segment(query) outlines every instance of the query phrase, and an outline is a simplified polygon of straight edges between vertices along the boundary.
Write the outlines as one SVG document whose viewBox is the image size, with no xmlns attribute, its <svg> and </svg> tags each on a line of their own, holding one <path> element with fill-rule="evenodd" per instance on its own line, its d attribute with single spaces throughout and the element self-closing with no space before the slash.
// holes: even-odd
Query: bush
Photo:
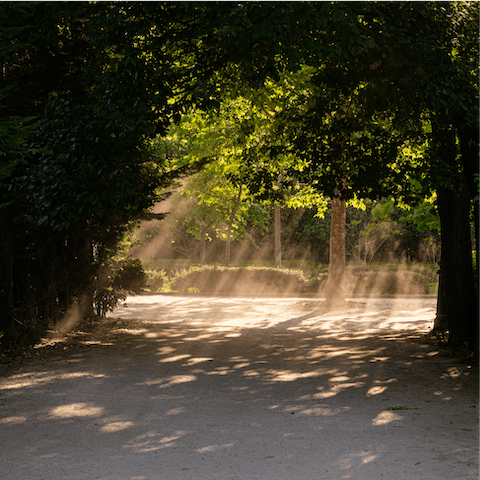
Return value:
<svg viewBox="0 0 480 480">
<path fill-rule="evenodd" d="M 146 290 L 152 293 L 156 293 L 165 290 L 169 291 L 169 279 L 165 270 L 163 269 L 158 270 L 156 269 L 150 269 L 145 271 L 148 278 Z"/>
<path fill-rule="evenodd" d="M 146 285 L 147 280 L 147 276 L 139 259 L 127 258 L 116 262 L 104 268 L 96 282 L 96 289 L 94 290 L 93 303 L 95 311 L 98 316 L 105 316 L 108 311 L 112 311 L 120 302 L 125 300 L 127 295 L 142 293 Z"/>
<path fill-rule="evenodd" d="M 347 291 L 354 294 L 361 295 L 369 295 L 373 294 L 388 295 L 408 295 L 429 294 L 433 293 L 438 282 L 437 268 L 420 264 L 410 265 L 406 266 L 397 264 L 379 264 L 366 267 L 348 267 L 346 277 Z"/>
<path fill-rule="evenodd" d="M 328 276 L 328 266 L 320 266 L 306 275 L 301 269 L 278 269 L 271 267 L 227 267 L 208 265 L 199 266 L 193 265 L 188 268 L 172 271 L 169 276 L 164 270 L 147 270 L 149 278 L 148 284 L 153 294 L 159 291 L 169 292 L 231 295 L 266 296 L 316 294 L 321 295 Z M 359 266 L 347 266 L 345 276 L 346 294 L 366 295 L 405 295 L 434 294 L 438 285 L 437 267 L 435 265 L 417 264 L 404 265 L 400 264 L 372 264 Z"/>
<path fill-rule="evenodd" d="M 175 275 L 171 281 L 171 287 L 173 291 L 182 292 L 193 292 L 207 294 L 230 295 L 250 295 L 254 296 L 273 295 L 286 295 L 308 293 L 314 293 L 317 286 L 313 281 L 306 278 L 300 270 L 293 270 L 279 269 L 264 267 L 250 267 L 244 268 L 228 267 L 204 266 L 200 267 L 192 267 Z"/>
</svg>

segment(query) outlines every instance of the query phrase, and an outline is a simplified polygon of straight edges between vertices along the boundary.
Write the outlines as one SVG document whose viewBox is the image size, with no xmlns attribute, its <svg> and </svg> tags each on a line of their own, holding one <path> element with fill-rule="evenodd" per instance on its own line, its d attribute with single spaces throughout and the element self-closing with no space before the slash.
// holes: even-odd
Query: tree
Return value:
<svg viewBox="0 0 480 480">
<path fill-rule="evenodd" d="M 402 191 L 408 183 L 408 177 L 416 178 L 427 187 L 421 198 L 432 189 L 436 191 L 442 227 L 442 260 L 445 264 L 450 337 L 454 341 L 474 340 L 478 319 L 472 273 L 470 236 L 468 217 L 472 202 L 474 174 L 478 172 L 478 3 L 447 3 L 413 3 L 354 4 L 346 9 L 345 16 L 352 18 L 352 39 L 360 40 L 359 49 L 349 51 L 339 42 L 337 55 L 332 51 L 321 59 L 323 48 L 305 53 L 305 61 L 313 64 L 313 56 L 320 67 L 313 79 L 317 86 L 316 103 L 305 117 L 303 132 L 297 139 L 297 148 L 311 159 L 313 172 L 326 193 L 339 187 L 338 179 L 348 179 L 347 188 L 341 192 L 345 196 L 356 194 L 373 198 L 378 195 L 409 195 Z M 411 142 L 420 145 L 427 143 L 428 147 L 422 161 L 400 162 L 398 152 Z"/>
<path fill-rule="evenodd" d="M 288 111 L 294 111 L 296 115 L 307 106 L 309 69 L 305 68 L 294 74 L 281 74 L 277 80 L 267 80 L 262 88 L 244 87 L 233 99 L 227 96 L 217 111 L 207 113 L 195 111 L 186 115 L 180 124 L 171 128 L 171 135 L 175 142 L 184 144 L 181 162 L 185 163 L 200 159 L 211 159 L 206 168 L 191 181 L 186 192 L 197 197 L 197 212 L 188 214 L 188 219 L 192 224 L 192 232 L 198 236 L 202 225 L 212 227 L 223 217 L 227 226 L 226 249 L 228 253 L 231 235 L 230 231 L 237 213 L 245 220 L 248 212 L 254 222 L 258 224 L 258 208 L 251 208 L 255 205 L 273 204 L 276 229 L 275 241 L 276 249 L 275 258 L 277 266 L 281 265 L 279 209 L 282 204 L 299 205 L 313 204 L 319 201 L 306 186 L 300 186 L 296 180 L 296 171 L 302 168 L 302 163 L 289 152 L 289 145 L 278 131 L 291 129 Z M 301 198 L 302 202 L 292 202 L 291 198 Z M 226 206 L 230 206 L 228 213 L 223 213 Z M 237 229 L 237 236 L 245 231 Z M 288 169 L 289 175 L 282 174 Z"/>
<path fill-rule="evenodd" d="M 240 97 L 224 103 L 217 112 L 206 115 L 199 111 L 192 111 L 177 125 L 172 126 L 169 132 L 168 141 L 174 145 L 180 145 L 177 161 L 183 164 L 205 162 L 203 170 L 190 178 L 182 188 L 182 195 L 190 197 L 191 207 L 185 216 L 188 232 L 200 239 L 203 245 L 207 232 L 213 233 L 225 239 L 225 262 L 228 267 L 230 260 L 230 248 L 232 238 L 240 239 L 246 236 L 245 227 L 248 221 L 264 229 L 268 214 L 261 204 L 254 197 L 243 181 L 246 169 L 243 160 L 251 142 L 251 134 L 247 125 L 254 113 L 250 104 Z"/>
<path fill-rule="evenodd" d="M 447 190 L 454 192 L 462 183 L 470 185 L 477 170 L 478 120 L 477 82 L 478 64 L 478 4 L 468 2 L 444 4 L 440 3 L 324 4 L 285 5 L 277 11 L 269 25 L 286 25 L 282 21 L 294 12 L 296 25 L 287 24 L 288 36 L 276 29 L 276 38 L 281 40 L 262 57 L 263 65 L 271 65 L 271 77 L 276 79 L 283 70 L 298 70 L 302 62 L 316 69 L 313 81 L 317 88 L 314 94 L 315 104 L 304 117 L 303 133 L 297 136 L 296 148 L 312 166 L 312 182 L 322 191 L 332 196 L 340 181 L 348 179 L 347 186 L 341 190 L 345 199 L 357 194 L 372 198 L 388 194 L 415 199 L 415 192 L 404 191 L 409 176 L 416 178 L 430 190 L 436 188 L 440 206 L 442 181 L 465 175 L 465 179 L 455 184 L 450 183 Z M 452 282 L 461 275 L 465 281 L 462 295 L 453 289 L 448 294 L 453 316 L 454 305 L 461 303 L 466 309 L 461 315 L 473 326 L 476 318 L 472 308 L 471 268 L 466 260 L 471 254 L 466 241 L 468 236 L 464 221 L 462 229 L 455 231 L 442 226 L 442 237 L 462 236 L 461 242 L 443 240 L 442 256 L 449 258 L 448 276 Z M 458 124 L 457 135 L 461 153 L 459 164 L 438 157 L 432 130 L 425 129 L 425 123 L 431 123 L 440 122 L 443 129 L 437 139 L 448 138 L 448 126 Z M 400 162 L 399 151 L 411 142 L 423 145 L 427 141 L 429 147 L 422 160 Z M 446 201 L 445 206 L 451 206 L 449 217 L 465 218 L 467 202 Z M 457 329 L 452 319 L 452 339 L 472 338 L 472 328 L 464 325 Z M 243 32 L 242 27 L 223 31 L 227 42 Z M 456 258 L 453 243 L 463 244 L 464 258 Z M 253 23 L 247 24 L 244 31 L 251 31 Z M 251 57 L 258 54 L 257 48 L 252 48 Z M 441 216 L 446 217 L 447 210 L 440 208 Z"/>
<path fill-rule="evenodd" d="M 1 31 L 2 75 L 0 79 L 0 97 L 2 101 L 2 128 L 10 133 L 2 141 L 0 190 L 1 270 L 0 298 L 2 342 L 4 347 L 14 346 L 27 337 L 34 338 L 51 322 L 57 322 L 72 302 L 84 296 L 93 298 L 92 283 L 102 267 L 115 250 L 117 242 L 148 209 L 182 169 L 172 170 L 165 164 L 157 164 L 150 154 L 150 138 L 165 128 L 185 102 L 179 99 L 177 107 L 167 101 L 178 96 L 169 82 L 181 75 L 165 48 L 157 53 L 155 66 L 141 44 L 151 26 L 144 15 L 129 16 L 126 11 L 140 6 L 104 4 L 6 3 L 0 5 Z M 163 34 L 173 34 L 174 24 L 163 23 Z M 161 73 L 154 70 L 163 66 Z"/>
<path fill-rule="evenodd" d="M 48 318 L 57 318 L 73 299 L 89 291 L 92 277 L 131 223 L 144 215 L 155 199 L 188 165 L 172 168 L 171 163 L 152 154 L 151 141 L 191 107 L 218 108 L 220 101 L 270 84 L 281 90 L 291 75 L 309 71 L 305 109 L 295 95 L 267 95 L 270 100 L 287 99 L 286 108 L 274 109 L 274 129 L 255 130 L 250 117 L 241 122 L 244 132 L 242 162 L 235 181 L 260 199 L 279 200 L 284 191 L 309 182 L 321 195 L 343 198 L 403 195 L 410 176 L 437 193 L 442 229 L 442 260 L 445 266 L 451 338 L 457 342 L 471 339 L 476 326 L 468 218 L 475 192 L 474 176 L 478 170 L 478 4 L 469 2 L 427 3 L 284 2 L 280 5 L 254 2 L 3 3 L 0 7 L 2 68 L 0 91 L 3 106 L 1 126 L 9 131 L 0 169 L 0 219 L 4 249 L 0 290 L 6 319 L 0 326 L 10 343 L 19 337 L 18 322 L 33 320 L 30 330 L 43 328 Z M 399 151 L 409 144 L 428 145 L 421 161 L 401 157 Z M 269 120 L 268 104 L 252 105 L 264 115 L 256 124 Z M 283 176 L 278 189 L 273 188 L 280 172 Z M 451 217 L 460 223 L 450 226 Z"/>
<path fill-rule="evenodd" d="M 395 235 L 400 233 L 399 225 L 393 220 L 394 204 L 392 200 L 387 199 L 383 199 L 377 202 L 366 200 L 361 203 L 357 202 L 358 206 L 363 208 L 356 210 L 358 213 L 355 218 L 351 218 L 347 221 L 348 243 L 348 251 L 347 255 L 351 255 L 355 260 L 356 264 L 370 264 L 378 252 L 386 242 Z"/>
</svg>

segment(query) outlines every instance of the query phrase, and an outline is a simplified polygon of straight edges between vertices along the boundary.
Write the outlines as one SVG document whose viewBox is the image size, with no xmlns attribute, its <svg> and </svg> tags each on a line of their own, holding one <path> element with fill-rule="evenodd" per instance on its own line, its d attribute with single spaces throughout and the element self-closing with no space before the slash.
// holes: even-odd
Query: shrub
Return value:
<svg viewBox="0 0 480 480">
<path fill-rule="evenodd" d="M 149 284 L 153 294 L 156 291 L 205 294 L 261 296 L 270 295 L 322 294 L 328 277 L 328 266 L 320 266 L 306 275 L 301 269 L 278 269 L 271 267 L 227 267 L 210 265 L 192 266 L 171 272 L 169 277 L 164 270 L 148 270 Z M 437 267 L 424 264 L 370 264 L 372 265 L 346 266 L 345 285 L 346 294 L 367 295 L 401 294 L 410 295 L 435 293 L 438 282 Z"/>
<path fill-rule="evenodd" d="M 253 296 L 298 294 L 312 292 L 315 287 L 315 283 L 306 278 L 300 270 L 293 270 L 279 269 L 264 267 L 249 267 L 245 268 L 227 267 L 204 266 L 200 267 L 192 267 L 175 275 L 171 282 L 171 287 L 174 291 L 183 292 L 195 291 L 199 293 L 225 295 L 249 295 Z"/>
<path fill-rule="evenodd" d="M 105 316 L 108 311 L 112 311 L 121 301 L 125 300 L 127 295 L 142 293 L 146 285 L 147 276 L 139 259 L 135 259 L 130 257 L 116 262 L 104 268 L 97 279 L 93 297 L 93 304 L 95 312 L 99 316 Z"/>
<path fill-rule="evenodd" d="M 353 267 L 347 268 L 346 280 L 347 286 L 347 290 L 354 294 L 362 295 L 377 294 L 403 295 L 428 294 L 433 293 L 438 282 L 437 270 L 423 265 L 407 266 L 395 264 L 382 265 L 380 264 L 367 267 Z"/>
<path fill-rule="evenodd" d="M 168 290 L 169 280 L 167 275 L 164 269 L 159 270 L 155 269 L 149 269 L 144 271 L 148 277 L 147 281 L 147 285 L 146 290 L 151 293 L 154 293 L 162 291 L 165 289 Z"/>
</svg>

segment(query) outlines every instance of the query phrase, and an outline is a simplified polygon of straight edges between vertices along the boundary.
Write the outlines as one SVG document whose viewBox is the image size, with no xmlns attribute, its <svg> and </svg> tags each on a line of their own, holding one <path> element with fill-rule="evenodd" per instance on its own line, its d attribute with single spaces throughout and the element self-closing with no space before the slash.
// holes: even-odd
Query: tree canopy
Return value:
<svg viewBox="0 0 480 480">
<path fill-rule="evenodd" d="M 162 197 L 175 179 L 200 167 L 186 163 L 175 164 L 168 155 L 159 154 L 154 142 L 194 107 L 207 112 L 246 98 L 250 104 L 234 133 L 242 148 L 235 181 L 265 199 L 301 185 L 330 197 L 339 192 L 343 199 L 389 195 L 414 202 L 436 193 L 442 227 L 442 262 L 447 287 L 449 328 L 458 342 L 474 338 L 478 320 L 472 270 L 469 217 L 473 204 L 478 224 L 475 177 L 478 173 L 478 2 L 4 2 L 0 4 L 0 57 L 3 71 L 0 80 L 0 303 L 4 346 L 13 345 L 58 319 L 75 299 L 92 295 L 92 284 L 102 266 L 108 262 L 120 238 Z"/>
</svg>

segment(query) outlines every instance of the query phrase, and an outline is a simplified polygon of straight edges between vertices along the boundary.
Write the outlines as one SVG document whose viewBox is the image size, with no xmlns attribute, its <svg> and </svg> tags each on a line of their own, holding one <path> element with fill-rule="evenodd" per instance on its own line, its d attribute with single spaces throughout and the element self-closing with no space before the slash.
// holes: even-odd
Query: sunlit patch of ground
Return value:
<svg viewBox="0 0 480 480">
<path fill-rule="evenodd" d="M 351 299 L 341 308 L 327 309 L 323 300 L 300 298 L 248 298 L 173 296 L 128 297 L 126 306 L 118 308 L 105 319 L 85 322 L 64 338 L 46 339 L 21 360 L 4 368 L 0 383 L 0 440 L 4 447 L 0 455 L 3 467 L 9 469 L 9 479 L 38 478 L 157 478 L 159 467 L 168 480 L 246 478 L 267 480 L 321 478 L 329 479 L 418 478 L 425 480 L 451 480 L 451 467 L 458 478 L 474 478 L 478 471 L 478 378 L 474 366 L 459 363 L 428 339 L 436 312 L 436 298 L 394 299 Z"/>
</svg>

